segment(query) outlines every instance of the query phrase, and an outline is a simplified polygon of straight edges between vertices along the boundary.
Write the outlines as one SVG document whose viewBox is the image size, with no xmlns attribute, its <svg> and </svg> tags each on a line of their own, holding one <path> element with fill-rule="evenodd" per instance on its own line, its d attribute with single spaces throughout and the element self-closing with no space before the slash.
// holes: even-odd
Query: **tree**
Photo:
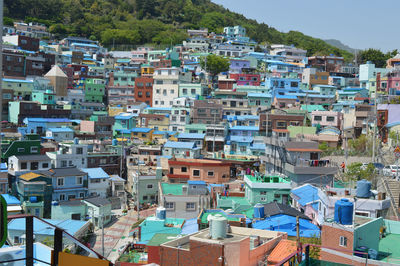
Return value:
<svg viewBox="0 0 400 266">
<path fill-rule="evenodd" d="M 368 167 L 364 167 L 363 168 L 362 163 L 357 162 L 349 165 L 345 173 L 345 177 L 350 181 L 350 180 L 357 181 L 363 179 L 372 180 L 376 177 L 377 173 L 375 166 L 371 163 L 366 166 Z"/>
<path fill-rule="evenodd" d="M 140 35 L 138 31 L 132 30 L 109 29 L 107 29 L 101 34 L 102 45 L 103 44 L 108 45 L 113 43 L 118 44 L 136 44 L 140 43 Z"/>
<path fill-rule="evenodd" d="M 377 49 L 369 48 L 371 49 L 361 51 L 359 54 L 360 58 L 361 58 L 361 62 L 365 64 L 366 62 L 370 61 L 375 64 L 376 67 L 380 68 L 385 67 L 387 58 L 386 57 L 384 53 L 378 49 Z"/>
<path fill-rule="evenodd" d="M 230 63 L 229 59 L 227 59 L 223 57 L 212 54 L 211 54 L 206 57 L 202 57 L 200 63 L 202 68 L 204 69 L 211 74 L 212 80 L 214 82 L 216 77 L 219 73 L 228 71 L 229 69 Z"/>
</svg>

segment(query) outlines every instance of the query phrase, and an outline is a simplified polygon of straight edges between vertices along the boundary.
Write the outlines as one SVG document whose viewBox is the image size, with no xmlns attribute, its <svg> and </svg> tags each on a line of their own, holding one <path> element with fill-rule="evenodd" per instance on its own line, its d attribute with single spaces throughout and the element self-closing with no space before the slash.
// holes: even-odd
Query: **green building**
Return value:
<svg viewBox="0 0 400 266">
<path fill-rule="evenodd" d="M 85 80 L 85 102 L 90 102 L 101 103 L 103 102 L 103 98 L 105 95 L 105 82 L 103 79 L 99 79 L 89 78 Z"/>
<path fill-rule="evenodd" d="M 185 127 L 185 133 L 194 133 L 199 134 L 206 133 L 206 125 L 204 124 L 187 124 Z"/>
<path fill-rule="evenodd" d="M 44 105 L 52 105 L 56 104 L 56 103 L 55 99 L 56 95 L 53 90 L 46 90 L 44 91 L 40 90 L 36 90 L 32 92 L 32 101 L 36 101 Z"/>
<path fill-rule="evenodd" d="M 248 93 L 248 102 L 249 106 L 259 106 L 270 107 L 272 103 L 272 98 L 271 94 L 267 93 Z"/>
<path fill-rule="evenodd" d="M 113 86 L 134 86 L 135 84 L 135 80 L 137 76 L 137 74 L 136 72 L 132 72 L 120 71 L 122 70 L 114 72 L 113 73 Z"/>
<path fill-rule="evenodd" d="M 258 203 L 264 204 L 276 201 L 279 203 L 288 204 L 291 188 L 291 182 L 285 178 L 278 176 L 264 176 L 256 174 L 255 176 L 249 175 L 244 175 L 245 187 L 245 197 L 250 204 L 254 205 Z"/>
<path fill-rule="evenodd" d="M 22 100 L 31 100 L 32 90 L 33 92 L 34 86 L 34 82 L 31 80 L 10 79 L 9 79 L 3 79 L 2 89 L 6 89 L 13 90 L 14 94 L 14 97 L 17 97 Z"/>
<path fill-rule="evenodd" d="M 141 175 L 139 176 L 139 180 L 137 182 L 137 177 L 138 176 L 134 177 L 135 181 L 132 190 L 133 197 L 136 201 L 137 193 L 139 190 L 139 203 L 141 204 L 148 203 L 150 204 L 159 202 L 158 201 L 159 183 L 161 182 L 162 178 L 162 170 L 163 169 L 159 168 L 156 171 L 156 175 Z"/>
<path fill-rule="evenodd" d="M 122 113 L 114 117 L 115 121 L 113 128 L 113 135 L 117 135 L 118 132 L 121 132 L 128 133 L 126 132 L 136 127 L 136 121 L 137 115 L 135 115 L 131 113 Z"/>
<path fill-rule="evenodd" d="M 8 143 L 1 143 L 3 144 L 2 149 L 2 157 L 1 155 L 2 160 L 8 161 L 8 158 L 14 155 L 18 156 L 21 155 L 36 155 L 40 154 L 41 145 L 40 142 L 40 136 L 37 134 L 26 134 L 24 139 L 11 141 Z"/>
<path fill-rule="evenodd" d="M 179 97 L 189 97 L 197 99 L 204 99 L 204 95 L 205 97 L 208 93 L 208 88 L 206 84 L 194 83 L 193 84 L 189 83 L 182 83 L 184 84 L 179 84 Z"/>
</svg>

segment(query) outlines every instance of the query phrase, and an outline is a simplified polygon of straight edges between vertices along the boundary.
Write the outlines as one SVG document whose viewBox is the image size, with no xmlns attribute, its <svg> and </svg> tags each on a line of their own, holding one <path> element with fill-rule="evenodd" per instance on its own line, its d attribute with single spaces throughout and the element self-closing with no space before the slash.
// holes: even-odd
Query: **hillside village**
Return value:
<svg viewBox="0 0 400 266">
<path fill-rule="evenodd" d="M 13 26 L 3 26 L 1 102 L 1 147 L 0 192 L 6 204 L 8 229 L 0 250 L 0 261 L 26 260 L 26 265 L 54 265 L 74 259 L 85 265 L 84 259 L 91 259 L 98 265 L 287 265 L 329 262 L 333 265 L 400 265 L 400 181 L 398 169 L 400 117 L 400 54 L 389 59 L 383 69 L 370 62 L 358 65 L 333 54 L 308 56 L 306 50 L 283 44 L 264 45 L 251 40 L 243 26 L 225 27 L 222 35 L 204 28 L 187 30 L 188 40 L 161 48 L 156 46 L 140 46 L 128 51 L 109 49 L 90 39 L 70 36 L 57 42 L 44 24 L 15 22 Z"/>
</svg>

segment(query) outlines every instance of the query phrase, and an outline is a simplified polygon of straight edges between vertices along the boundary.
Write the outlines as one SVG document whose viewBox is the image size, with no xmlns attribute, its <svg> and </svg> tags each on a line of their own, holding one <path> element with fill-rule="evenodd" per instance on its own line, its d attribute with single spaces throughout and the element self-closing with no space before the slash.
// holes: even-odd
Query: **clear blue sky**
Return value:
<svg viewBox="0 0 400 266">
<path fill-rule="evenodd" d="M 276 0 L 211 0 L 215 3 L 220 4 L 232 11 L 242 14 L 251 19 L 255 19 L 259 22 L 264 22 L 280 31 L 286 32 L 290 30 L 297 30 L 311 36 L 323 39 L 336 39 L 353 48 L 363 49 L 368 48 L 378 48 L 385 51 L 400 48 L 397 43 L 400 43 L 400 15 L 399 17 L 400 4 L 400 0 L 385 0 L 381 1 L 373 0 Z"/>
</svg>

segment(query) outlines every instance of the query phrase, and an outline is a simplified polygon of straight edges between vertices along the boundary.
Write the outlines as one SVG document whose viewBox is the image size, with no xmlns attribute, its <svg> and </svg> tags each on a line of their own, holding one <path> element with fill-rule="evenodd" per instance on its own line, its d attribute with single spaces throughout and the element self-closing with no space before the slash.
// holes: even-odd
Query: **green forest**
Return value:
<svg viewBox="0 0 400 266">
<path fill-rule="evenodd" d="M 152 43 L 157 44 L 176 44 L 187 38 L 186 29 L 198 29 L 204 27 L 216 33 L 221 33 L 224 26 L 240 25 L 245 27 L 249 36 L 259 43 L 266 44 L 281 43 L 295 46 L 307 50 L 309 55 L 326 55 L 333 54 L 337 56 L 343 56 L 347 61 L 351 61 L 353 57 L 351 53 L 332 46 L 322 40 L 305 35 L 301 32 L 293 31 L 283 33 L 264 23 L 259 23 L 227 9 L 208 0 L 5 0 L 4 14 L 6 23 L 11 23 L 15 19 L 22 20 L 26 22 L 40 22 L 49 26 L 49 31 L 59 39 L 69 35 L 74 36 L 82 36 L 98 41 L 108 47 L 111 43 L 137 45 Z"/>
</svg>

